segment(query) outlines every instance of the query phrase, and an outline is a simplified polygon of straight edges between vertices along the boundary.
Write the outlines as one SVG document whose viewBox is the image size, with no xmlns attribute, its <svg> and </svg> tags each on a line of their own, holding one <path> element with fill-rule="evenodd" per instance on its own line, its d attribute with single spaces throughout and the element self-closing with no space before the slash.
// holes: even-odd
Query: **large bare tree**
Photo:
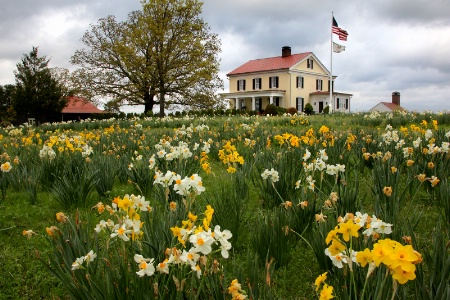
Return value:
<svg viewBox="0 0 450 300">
<path fill-rule="evenodd" d="M 143 9 L 129 13 L 127 21 L 118 22 L 113 15 L 101 19 L 84 34 L 82 40 L 87 48 L 76 51 L 72 58 L 71 62 L 81 67 L 73 73 L 76 83 L 83 88 L 89 98 L 99 96 L 108 98 L 116 104 L 145 105 L 145 112 L 152 110 L 155 105 L 159 105 L 160 115 L 164 115 L 165 107 L 172 104 L 193 107 L 211 107 L 217 100 L 214 92 L 224 84 L 218 77 L 219 65 L 218 54 L 220 50 L 220 41 L 200 16 L 203 2 L 195 0 L 153 0 L 149 1 L 141 1 Z"/>
</svg>

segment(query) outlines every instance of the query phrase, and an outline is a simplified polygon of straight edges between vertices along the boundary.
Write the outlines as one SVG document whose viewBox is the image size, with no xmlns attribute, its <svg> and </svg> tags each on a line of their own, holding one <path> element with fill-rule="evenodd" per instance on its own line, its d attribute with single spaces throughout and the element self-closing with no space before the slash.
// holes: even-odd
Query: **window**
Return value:
<svg viewBox="0 0 450 300">
<path fill-rule="evenodd" d="M 253 90 L 260 90 L 262 85 L 261 78 L 254 78 L 253 81 Z"/>
<path fill-rule="evenodd" d="M 313 69 L 313 59 L 307 59 L 307 68 L 309 69 Z"/>
<path fill-rule="evenodd" d="M 240 106 L 241 110 L 245 109 L 245 104 L 244 99 L 239 100 L 241 101 L 240 104 Z"/>
<path fill-rule="evenodd" d="M 301 76 L 297 76 L 297 80 L 296 85 L 297 88 L 304 88 L 304 77 Z"/>
<path fill-rule="evenodd" d="M 321 79 L 317 79 L 316 82 L 316 90 L 318 91 L 322 91 L 322 85 L 323 81 Z"/>
<path fill-rule="evenodd" d="M 279 105 L 280 103 L 280 98 L 279 97 L 275 97 L 274 101 L 275 99 L 274 103 L 275 101 L 275 106 L 277 106 L 277 107 L 281 105 Z"/>
<path fill-rule="evenodd" d="M 339 109 L 348 109 L 348 99 L 345 99 L 345 102 L 344 99 L 336 98 L 336 108 Z"/>
<path fill-rule="evenodd" d="M 278 76 L 272 76 L 274 77 L 269 77 L 269 88 L 278 88 L 279 81 Z"/>
<path fill-rule="evenodd" d="M 297 97 L 296 100 L 296 105 L 297 111 L 301 112 L 302 110 L 303 112 L 304 98 L 300 97 Z"/>
<path fill-rule="evenodd" d="M 255 98 L 255 110 L 259 112 L 261 111 L 262 107 L 262 98 Z"/>
<path fill-rule="evenodd" d="M 240 80 L 238 80 L 237 83 L 237 90 L 240 91 L 242 90 L 245 91 L 245 86 L 246 80 L 242 79 Z"/>
</svg>

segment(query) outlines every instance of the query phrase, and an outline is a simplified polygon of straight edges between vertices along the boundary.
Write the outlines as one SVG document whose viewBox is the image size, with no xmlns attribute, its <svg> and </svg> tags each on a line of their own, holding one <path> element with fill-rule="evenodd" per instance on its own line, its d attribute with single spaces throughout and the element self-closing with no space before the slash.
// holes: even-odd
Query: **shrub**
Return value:
<svg viewBox="0 0 450 300">
<path fill-rule="evenodd" d="M 271 115 L 273 116 L 278 115 L 278 111 L 277 106 L 273 105 L 274 104 L 270 104 L 266 106 L 265 110 L 265 114 L 267 115 Z"/>
<path fill-rule="evenodd" d="M 292 115 L 296 114 L 298 112 L 296 108 L 292 107 L 288 108 L 286 112 Z"/>
<path fill-rule="evenodd" d="M 307 103 L 304 108 L 304 112 L 309 115 L 313 114 L 313 110 L 314 112 L 312 105 L 309 103 Z"/>
</svg>

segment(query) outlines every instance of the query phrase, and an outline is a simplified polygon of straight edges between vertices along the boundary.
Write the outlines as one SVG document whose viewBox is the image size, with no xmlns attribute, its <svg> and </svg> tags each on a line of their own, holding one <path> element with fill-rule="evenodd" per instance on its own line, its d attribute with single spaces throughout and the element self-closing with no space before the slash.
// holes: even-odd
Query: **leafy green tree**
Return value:
<svg viewBox="0 0 450 300">
<path fill-rule="evenodd" d="M 38 47 L 33 47 L 32 51 L 28 54 L 24 54 L 21 63 L 17 63 L 17 69 L 15 72 L 16 86 L 13 98 L 13 105 L 17 113 L 17 121 L 20 123 L 26 122 L 28 117 L 33 117 L 39 122 L 54 121 L 58 119 L 58 115 L 67 104 L 67 98 L 62 87 L 56 79 L 52 77 L 52 73 L 48 65 L 49 61 L 45 56 L 38 57 Z"/>
<path fill-rule="evenodd" d="M 217 100 L 213 93 L 223 84 L 218 75 L 219 67 L 218 54 L 220 50 L 220 42 L 215 34 L 210 33 L 210 28 L 200 17 L 203 2 L 195 0 L 155 0 L 151 1 L 141 1 L 143 9 L 129 13 L 127 21 L 117 22 L 114 16 L 103 17 L 85 33 L 82 39 L 87 49 L 77 50 L 70 62 L 82 67 L 74 73 L 78 83 L 86 92 L 85 96 L 91 98 L 96 96 L 109 97 L 112 101 L 120 104 L 145 105 L 145 113 L 152 110 L 154 106 L 159 104 L 160 114 L 164 116 L 164 111 L 167 105 L 180 105 L 192 107 L 211 107 Z"/>
<path fill-rule="evenodd" d="M 11 122 L 15 120 L 16 114 L 16 113 L 13 107 L 13 98 L 15 90 L 15 86 L 10 84 L 7 85 L 1 86 L 0 87 L 0 120 L 3 122 Z"/>
</svg>

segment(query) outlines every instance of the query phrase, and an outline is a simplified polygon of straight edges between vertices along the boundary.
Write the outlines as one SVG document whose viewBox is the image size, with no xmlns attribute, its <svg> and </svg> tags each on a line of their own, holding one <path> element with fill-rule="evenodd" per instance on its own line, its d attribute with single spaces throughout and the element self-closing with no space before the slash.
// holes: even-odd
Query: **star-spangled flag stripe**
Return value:
<svg viewBox="0 0 450 300">
<path fill-rule="evenodd" d="M 337 22 L 333 16 L 332 29 L 332 33 L 336 34 L 338 35 L 340 40 L 347 41 L 347 37 L 348 35 L 347 31 L 344 30 L 339 27 Z"/>
</svg>

